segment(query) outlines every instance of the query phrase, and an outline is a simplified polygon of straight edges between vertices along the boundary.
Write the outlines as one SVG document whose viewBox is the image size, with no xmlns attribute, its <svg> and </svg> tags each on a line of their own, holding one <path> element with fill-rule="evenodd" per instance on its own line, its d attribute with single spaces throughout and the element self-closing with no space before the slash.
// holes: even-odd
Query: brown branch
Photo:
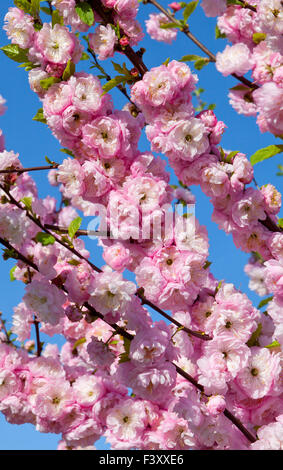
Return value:
<svg viewBox="0 0 283 470">
<path fill-rule="evenodd" d="M 15 169 L 10 169 L 0 170 L 0 174 L 20 173 L 35 171 L 46 170 L 56 169 L 59 165 L 60 164 L 56 164 L 52 165 L 42 166 L 25 168 Z"/>
<path fill-rule="evenodd" d="M 223 413 L 239 430 L 240 430 L 251 443 L 255 443 L 257 439 L 251 434 L 241 422 L 238 418 L 236 418 L 226 407 Z M 204 387 L 197 382 L 196 380 L 178 366 L 176 364 L 172 363 L 175 367 L 178 374 L 180 375 L 188 381 L 198 389 L 202 394 L 208 398 L 210 396 L 206 394 L 204 392 Z"/>
<path fill-rule="evenodd" d="M 130 45 L 128 45 L 123 47 L 118 44 L 117 49 L 118 51 L 125 54 L 139 72 L 142 77 L 148 70 L 141 57 L 134 51 Z M 105 25 L 110 24 L 115 24 L 113 15 L 113 11 L 104 7 L 100 0 L 89 0 L 89 2 L 92 7 L 101 19 L 101 23 Z M 120 27 L 121 36 L 126 35 L 122 28 Z"/>
</svg>

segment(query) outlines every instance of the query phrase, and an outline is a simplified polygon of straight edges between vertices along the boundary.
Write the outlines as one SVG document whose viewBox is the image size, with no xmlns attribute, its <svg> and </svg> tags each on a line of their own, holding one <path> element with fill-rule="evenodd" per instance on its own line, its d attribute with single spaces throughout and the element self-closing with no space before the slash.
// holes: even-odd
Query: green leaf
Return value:
<svg viewBox="0 0 283 470">
<path fill-rule="evenodd" d="M 11 268 L 10 273 L 10 281 L 15 281 L 16 279 L 14 276 L 14 272 L 17 266 L 15 264 L 15 266 Z"/>
<path fill-rule="evenodd" d="M 256 165 L 255 164 L 271 157 L 282 152 L 283 152 L 283 146 L 282 144 L 280 145 L 271 145 L 267 147 L 261 149 L 256 152 L 251 156 L 250 161 L 252 165 Z"/>
<path fill-rule="evenodd" d="M 210 104 L 209 103 L 208 109 L 210 110 L 214 110 L 216 108 L 216 104 L 214 103 Z"/>
<path fill-rule="evenodd" d="M 226 38 L 226 34 L 221 32 L 218 26 L 219 25 L 216 25 L 215 30 L 215 38 L 217 39 L 222 38 Z"/>
<path fill-rule="evenodd" d="M 31 211 L 32 209 L 32 197 L 25 197 L 19 200 L 23 203 L 26 209 Z"/>
<path fill-rule="evenodd" d="M 120 76 L 120 75 L 110 80 L 102 86 L 102 87 L 104 91 L 103 95 L 104 94 L 108 92 L 112 89 L 116 87 L 119 84 L 126 81 L 126 80 L 125 76 Z"/>
<path fill-rule="evenodd" d="M 170 62 L 170 58 L 168 57 L 163 63 L 163 65 L 168 66 L 169 62 Z"/>
<path fill-rule="evenodd" d="M 194 11 L 196 8 L 198 4 L 198 1 L 191 1 L 191 2 L 187 4 L 183 13 L 184 22 L 187 23 L 187 21 L 190 16 Z"/>
<path fill-rule="evenodd" d="M 279 172 L 276 173 L 277 176 L 283 176 L 283 165 L 280 165 L 279 163 L 278 168 Z"/>
<path fill-rule="evenodd" d="M 75 65 L 70 58 L 67 63 L 66 67 L 63 73 L 62 78 L 63 81 L 68 81 L 71 76 L 74 75 L 75 71 Z"/>
<path fill-rule="evenodd" d="M 58 11 L 59 10 L 53 10 L 52 15 L 52 27 L 53 29 L 56 24 L 63 25 L 64 25 L 64 21 L 63 18 Z"/>
<path fill-rule="evenodd" d="M 179 28 L 183 28 L 183 26 L 179 24 L 174 22 L 169 22 L 171 23 L 161 23 L 159 27 L 162 29 L 166 29 Z"/>
<path fill-rule="evenodd" d="M 33 63 L 29 61 L 30 62 L 25 62 L 19 65 L 18 67 L 21 68 L 25 68 L 25 71 L 29 71 L 35 68 L 38 68 L 38 65 L 36 65 Z"/>
<path fill-rule="evenodd" d="M 32 15 L 32 6 L 28 0 L 14 0 L 14 2 L 15 6 L 23 11 L 28 14 Z"/>
<path fill-rule="evenodd" d="M 46 14 L 51 16 L 51 13 L 49 7 L 46 7 L 44 6 L 40 8 L 42 12 Z"/>
<path fill-rule="evenodd" d="M 281 228 L 283 228 L 283 218 L 280 218 L 278 221 L 278 226 Z"/>
<path fill-rule="evenodd" d="M 209 58 L 203 58 L 196 60 L 194 64 L 195 69 L 200 70 L 206 65 L 210 62 Z"/>
<path fill-rule="evenodd" d="M 257 44 L 258 44 L 263 41 L 265 40 L 266 36 L 266 34 L 264 33 L 254 33 L 252 38 L 254 43 Z"/>
<path fill-rule="evenodd" d="M 85 343 L 86 342 L 86 338 L 85 337 L 78 339 L 74 344 L 72 350 L 73 352 L 76 351 L 76 350 L 80 345 Z"/>
<path fill-rule="evenodd" d="M 90 56 L 85 52 L 83 52 L 80 60 L 89 60 L 90 58 Z"/>
<path fill-rule="evenodd" d="M 238 154 L 240 152 L 238 151 L 233 151 L 229 153 L 226 157 L 226 162 L 229 163 L 230 163 L 234 156 Z"/>
<path fill-rule="evenodd" d="M 75 156 L 72 151 L 66 148 L 62 148 L 61 150 L 60 148 L 60 151 L 72 157 L 73 158 L 75 158 Z"/>
<path fill-rule="evenodd" d="M 68 228 L 68 233 L 71 239 L 73 239 L 76 233 L 79 229 L 81 225 L 82 221 L 82 219 L 81 217 L 77 217 L 71 222 Z"/>
<path fill-rule="evenodd" d="M 119 364 L 122 363 L 129 361 L 130 361 L 129 355 L 130 351 L 130 345 L 131 343 L 129 339 L 124 337 L 123 336 L 124 347 L 125 351 L 121 354 L 119 356 Z"/>
<path fill-rule="evenodd" d="M 14 44 L 10 44 L 1 48 L 0 48 L 4 53 L 6 56 L 15 61 L 19 63 L 28 62 L 28 49 L 21 49 L 18 45 Z"/>
<path fill-rule="evenodd" d="M 271 343 L 265 346 L 266 348 L 270 348 L 279 347 L 281 346 L 279 342 L 276 340 Z"/>
<path fill-rule="evenodd" d="M 262 300 L 259 304 L 257 308 L 259 309 L 266 305 L 271 301 L 272 301 L 273 297 L 274 296 L 271 296 L 267 298 Z"/>
<path fill-rule="evenodd" d="M 37 112 L 35 116 L 32 119 L 32 120 L 44 123 L 46 124 L 47 121 L 46 120 L 44 116 L 43 109 L 44 108 L 40 108 Z"/>
<path fill-rule="evenodd" d="M 227 0 L 227 4 L 230 5 L 238 5 L 243 6 L 243 2 L 238 0 Z"/>
<path fill-rule="evenodd" d="M 261 333 L 262 329 L 262 325 L 263 324 L 259 323 L 257 329 L 254 331 L 249 339 L 246 344 L 250 347 L 259 345 L 258 344 L 258 339 Z"/>
<path fill-rule="evenodd" d="M 78 15 L 83 22 L 89 26 L 91 26 L 94 22 L 94 15 L 92 7 L 86 2 L 83 2 L 76 5 L 75 9 Z"/>
<path fill-rule="evenodd" d="M 75 259 L 72 259 L 68 261 L 68 264 L 75 266 L 77 266 L 81 264 L 81 262 Z"/>
<path fill-rule="evenodd" d="M 36 234 L 35 241 L 39 243 L 40 243 L 44 246 L 53 245 L 55 242 L 55 238 L 51 235 L 44 232 L 40 232 Z"/>
<path fill-rule="evenodd" d="M 45 79 L 40 80 L 40 84 L 41 86 L 44 90 L 48 90 L 53 84 L 60 82 L 60 79 L 52 76 Z"/>
<path fill-rule="evenodd" d="M 32 15 L 35 17 L 37 17 L 40 9 L 40 1 L 42 0 L 31 0 Z"/>
<path fill-rule="evenodd" d="M 204 269 L 210 268 L 208 267 L 213 263 L 207 260 L 204 265 L 203 268 Z"/>
<path fill-rule="evenodd" d="M 240 84 L 235 86 L 231 88 L 230 89 L 230 90 L 235 91 L 245 91 L 247 92 L 251 90 L 251 88 L 250 88 L 245 85 L 240 85 Z"/>
<path fill-rule="evenodd" d="M 186 55 L 181 58 L 180 61 L 186 62 L 189 61 L 193 61 L 198 60 L 204 58 L 202 57 L 197 55 L 191 54 L 190 55 Z"/>
</svg>

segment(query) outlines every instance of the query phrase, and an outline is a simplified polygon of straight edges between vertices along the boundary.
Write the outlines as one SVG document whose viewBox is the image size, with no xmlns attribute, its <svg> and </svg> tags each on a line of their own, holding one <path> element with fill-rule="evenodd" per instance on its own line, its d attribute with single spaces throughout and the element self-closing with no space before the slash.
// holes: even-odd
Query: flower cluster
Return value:
<svg viewBox="0 0 283 470">
<path fill-rule="evenodd" d="M 16 173 L 22 166 L 16 154 L 5 150 L 4 141 L 0 140 L 0 183 L 0 218 L 1 242 L 8 248 L 4 255 L 17 259 L 12 275 L 26 285 L 22 301 L 15 307 L 11 332 L 23 346 L 13 345 L 5 328 L 0 331 L 0 409 L 10 423 L 32 423 L 38 431 L 62 434 L 59 449 L 88 449 L 103 435 L 114 449 L 233 449 L 282 448 L 282 374 L 283 234 L 269 230 L 276 225 L 282 197 L 271 184 L 256 190 L 247 186 L 253 180 L 253 168 L 243 153 L 224 151 L 219 145 L 225 126 L 211 110 L 195 115 L 191 98 L 197 79 L 188 66 L 175 60 L 149 70 L 131 88 L 132 103 L 116 111 L 108 94 L 104 94 L 98 77 L 82 72 L 75 72 L 62 78 L 67 66 L 80 60 L 82 49 L 74 31 L 88 31 L 76 12 L 80 2 L 52 0 L 68 26 L 44 23 L 39 30 L 33 28 L 33 17 L 13 7 L 6 16 L 6 30 L 13 43 L 29 49 L 28 58 L 37 66 L 29 72 L 30 85 L 42 101 L 44 117 L 53 134 L 71 155 L 50 171 L 49 182 L 60 189 L 67 204 L 58 208 L 55 198 L 40 199 L 34 182 L 27 172 Z M 207 230 L 190 213 L 182 214 L 166 223 L 175 199 L 187 204 L 195 201 L 187 187 L 198 183 L 214 205 L 213 218 L 226 233 L 232 233 L 235 244 L 246 252 L 256 252 L 246 269 L 252 280 L 250 286 L 261 295 L 273 294 L 265 315 L 255 308 L 247 296 L 230 284 L 217 281 L 209 270 Z M 119 39 L 117 24 L 132 46 L 142 37 L 135 19 L 138 3 L 134 0 L 102 0 L 115 24 L 106 24 L 95 11 L 96 31 L 89 34 L 89 45 L 101 60 L 112 56 Z M 112 231 L 112 237 L 102 237 L 99 242 L 107 265 L 100 269 L 93 264 L 82 240 L 68 231 L 79 210 L 85 215 L 96 215 L 104 206 L 104 232 Z M 234 41 L 233 49 L 216 62 L 232 72 L 245 73 L 254 53 L 248 38 Z M 184 188 L 173 188 L 164 162 L 152 153 L 139 151 L 138 143 L 144 124 L 153 152 L 164 152 Z M 61 348 L 48 344 L 43 349 L 37 337 L 37 349 L 32 339 L 32 326 L 50 336 L 61 334 L 66 341 Z M 278 23 L 272 17 L 262 18 L 268 3 L 262 0 L 256 17 L 267 36 L 278 31 Z M 221 0 L 212 7 L 202 1 L 207 15 L 228 14 Z M 154 321 L 145 306 L 153 308 L 172 322 Z M 136 283 L 122 277 L 126 268 L 134 274 Z M 48 87 L 42 86 L 42 80 L 50 76 L 57 79 Z M 0 96 L 0 114 L 4 113 L 4 101 Z M 229 6 L 233 17 L 239 6 Z M 257 443 L 252 434 L 259 428 Z"/>
</svg>

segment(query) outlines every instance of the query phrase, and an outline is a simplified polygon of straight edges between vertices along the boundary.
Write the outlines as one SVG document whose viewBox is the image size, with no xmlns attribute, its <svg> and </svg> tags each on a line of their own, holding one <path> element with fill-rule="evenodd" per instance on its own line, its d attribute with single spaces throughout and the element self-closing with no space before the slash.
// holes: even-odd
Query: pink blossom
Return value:
<svg viewBox="0 0 283 470">
<path fill-rule="evenodd" d="M 240 114 L 247 116 L 256 116 L 257 112 L 257 108 L 255 102 L 254 104 L 253 96 L 250 92 L 250 89 L 244 85 L 241 85 L 241 89 L 237 90 L 232 88 L 228 94 L 229 102 L 234 109 Z"/>
<path fill-rule="evenodd" d="M 43 28 L 39 31 L 37 33 L 35 41 L 36 46 L 42 55 L 43 59 L 46 61 L 57 64 L 66 64 L 68 60 L 72 59 L 72 55 L 75 49 L 75 36 L 64 26 L 57 24 L 52 28 L 50 24 L 44 22 Z"/>
<path fill-rule="evenodd" d="M 146 25 L 146 29 L 151 38 L 160 41 L 164 42 L 170 45 L 174 39 L 175 40 L 177 36 L 177 28 L 164 29 L 160 27 L 167 24 L 171 21 L 162 13 L 157 14 L 155 13 L 149 15 L 149 19 L 145 21 Z"/>
<path fill-rule="evenodd" d="M 280 359 L 278 355 L 270 353 L 270 352 L 267 348 L 251 347 L 251 354 L 248 365 L 241 371 L 239 373 L 237 377 L 237 382 L 249 397 L 256 399 L 261 398 L 273 392 L 276 383 L 279 379 L 279 375 L 281 370 Z"/>
<path fill-rule="evenodd" d="M 120 312 L 120 314 L 124 313 L 130 305 L 133 296 L 136 290 L 135 284 L 129 281 L 124 281 L 121 274 L 117 272 L 113 272 L 109 267 L 105 267 L 103 272 L 97 275 L 93 283 L 89 288 L 89 292 L 90 296 L 89 303 L 101 313 L 104 314 L 108 314 L 113 312 L 113 314 Z"/>
<path fill-rule="evenodd" d="M 259 125 L 262 132 L 268 131 L 276 135 L 281 135 L 283 132 L 283 121 L 282 117 L 283 109 L 282 100 L 283 92 L 283 88 L 278 87 L 274 82 L 268 82 L 253 92 L 253 98 L 258 108 L 259 113 L 259 118 L 263 119 L 263 126 Z"/>
<path fill-rule="evenodd" d="M 281 205 L 281 194 L 276 189 L 273 185 L 269 184 L 262 186 L 260 190 L 264 197 L 265 207 L 266 207 L 266 211 L 271 214 L 276 214 L 280 211 Z"/>
<path fill-rule="evenodd" d="M 212 395 L 212 396 L 208 398 L 208 402 L 206 404 L 207 409 L 210 415 L 215 416 L 216 416 L 224 411 L 226 407 L 226 404 L 225 399 L 223 395 Z"/>
<path fill-rule="evenodd" d="M 34 26 L 34 21 L 31 15 L 25 15 L 21 9 L 10 7 L 8 12 L 5 16 L 4 21 L 5 23 L 3 28 L 6 32 L 9 39 L 11 40 L 12 44 L 17 44 L 20 48 L 25 49 L 29 48 L 32 45 L 35 33 Z"/>
<path fill-rule="evenodd" d="M 242 43 L 238 43 L 232 46 L 227 45 L 222 53 L 218 52 L 216 56 L 216 69 L 220 72 L 225 76 L 235 73 L 239 75 L 243 75 L 248 72 L 252 66 L 251 56 L 250 51 L 246 44 Z"/>
<path fill-rule="evenodd" d="M 264 209 L 263 196 L 261 192 L 252 188 L 248 188 L 243 194 L 241 198 L 236 202 L 234 204 L 232 208 L 232 216 L 235 223 L 240 227 L 245 227 L 254 224 L 259 220 L 266 220 L 266 215 Z"/>
<path fill-rule="evenodd" d="M 207 17 L 214 17 L 222 15 L 225 11 L 227 6 L 225 0 L 216 0 L 212 2 L 210 1 L 212 0 L 202 0 L 202 1 L 201 5 Z"/>
<path fill-rule="evenodd" d="M 114 47 L 117 40 L 115 31 L 114 30 L 109 23 L 107 26 L 99 25 L 96 29 L 94 33 L 89 34 L 89 42 L 90 46 L 97 55 L 99 60 L 104 60 L 108 58 L 113 56 L 114 52 Z"/>
<path fill-rule="evenodd" d="M 25 305 L 37 315 L 40 321 L 46 322 L 55 325 L 60 319 L 64 315 L 64 311 L 62 307 L 66 300 L 65 294 L 54 285 L 49 283 L 47 280 L 32 280 L 32 282 L 27 285 L 25 294 L 23 298 Z"/>
</svg>

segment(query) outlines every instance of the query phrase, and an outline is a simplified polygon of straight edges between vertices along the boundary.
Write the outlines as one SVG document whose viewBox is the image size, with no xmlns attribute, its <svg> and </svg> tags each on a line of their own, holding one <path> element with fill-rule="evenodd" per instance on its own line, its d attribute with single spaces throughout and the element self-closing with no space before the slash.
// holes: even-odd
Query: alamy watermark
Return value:
<svg viewBox="0 0 283 470">
<path fill-rule="evenodd" d="M 163 239 L 168 240 L 173 238 L 184 237 L 194 238 L 195 232 L 195 204 L 190 204 L 178 203 L 173 205 L 169 204 L 165 204 L 152 210 L 145 209 L 129 204 L 124 204 L 117 200 L 106 206 L 99 204 L 95 204 L 95 210 L 96 216 L 92 219 L 88 225 L 88 234 L 89 238 L 94 239 L 98 237 L 119 240 L 153 240 L 151 241 Z"/>
</svg>

